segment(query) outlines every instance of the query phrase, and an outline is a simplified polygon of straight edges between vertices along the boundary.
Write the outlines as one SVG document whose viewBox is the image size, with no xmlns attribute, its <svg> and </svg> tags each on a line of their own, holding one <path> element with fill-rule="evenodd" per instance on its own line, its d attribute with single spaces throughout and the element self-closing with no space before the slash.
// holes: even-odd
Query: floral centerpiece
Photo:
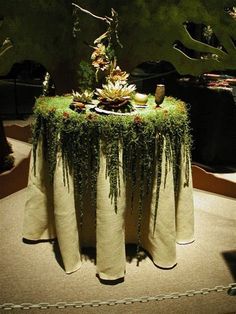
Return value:
<svg viewBox="0 0 236 314">
<path fill-rule="evenodd" d="M 109 110 L 117 112 L 129 112 L 133 110 L 132 104 L 130 102 L 131 97 L 136 89 L 136 86 L 132 84 L 128 85 L 127 81 L 129 74 L 121 70 L 119 66 L 112 65 L 111 71 L 110 72 L 106 79 L 107 83 L 102 85 L 102 88 L 96 88 L 96 94 L 100 102 L 99 102 L 98 106 L 105 110 Z"/>
<path fill-rule="evenodd" d="M 135 85 L 122 84 L 119 80 L 114 83 L 110 81 L 108 81 L 108 83 L 102 86 L 104 88 L 100 89 L 98 88 L 97 87 L 96 92 L 100 101 L 97 107 L 101 107 L 102 109 L 109 110 L 117 112 L 129 112 L 133 110 L 132 104 L 130 102 L 131 97 L 135 89 Z"/>
<path fill-rule="evenodd" d="M 133 107 L 130 101 L 136 89 L 135 84 L 128 84 L 128 80 L 129 74 L 126 72 L 121 70 L 117 63 L 117 59 L 115 55 L 115 47 L 118 45 L 122 47 L 118 37 L 118 14 L 113 8 L 111 11 L 111 17 L 99 17 L 84 9 L 76 5 L 80 9 L 96 18 L 100 19 L 106 22 L 108 26 L 107 31 L 97 38 L 94 42 L 93 51 L 91 55 L 91 64 L 95 69 L 95 76 L 98 88 L 94 88 L 95 92 L 94 93 L 97 97 L 98 102 L 98 107 L 107 111 L 120 112 L 124 113 L 133 111 Z M 80 109 L 76 112 L 80 112 L 87 100 L 87 96 L 93 95 L 86 91 L 81 91 L 83 93 L 73 92 L 74 102 L 78 101 L 77 105 Z M 75 105 L 73 103 L 70 108 L 73 109 Z M 99 82 L 103 86 L 99 89 Z"/>
<path fill-rule="evenodd" d="M 84 90 L 84 91 L 80 93 L 78 92 L 72 91 L 73 98 L 73 102 L 71 103 L 69 107 L 73 110 L 79 113 L 84 112 L 85 112 L 86 108 L 85 106 L 86 104 L 90 104 L 92 100 L 94 94 L 93 91 L 88 90 Z"/>
<path fill-rule="evenodd" d="M 132 103 L 131 105 L 130 100 L 136 89 L 136 86 L 133 84 L 128 84 L 128 79 L 129 75 L 126 71 L 122 71 L 117 64 L 117 60 L 115 54 L 114 48 L 114 44 L 112 40 L 113 36 L 111 36 L 115 33 L 116 42 L 120 43 L 117 34 L 117 16 L 115 11 L 113 9 L 112 13 L 114 26 L 110 23 L 107 31 L 94 41 L 96 45 L 93 52 L 91 56 L 92 64 L 95 67 L 97 75 L 99 71 L 105 72 L 105 79 L 106 83 L 102 84 L 102 88 L 97 88 L 95 93 L 98 97 L 99 102 L 98 107 L 109 111 L 120 112 L 129 112 L 133 110 Z"/>
</svg>

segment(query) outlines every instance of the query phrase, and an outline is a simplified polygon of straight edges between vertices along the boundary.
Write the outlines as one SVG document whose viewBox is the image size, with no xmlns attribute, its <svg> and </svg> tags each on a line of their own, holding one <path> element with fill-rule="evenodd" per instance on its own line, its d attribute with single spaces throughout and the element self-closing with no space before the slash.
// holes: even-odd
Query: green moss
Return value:
<svg viewBox="0 0 236 314">
<path fill-rule="evenodd" d="M 119 116 L 112 115 L 107 116 L 88 111 L 84 114 L 78 114 L 68 108 L 73 98 L 69 96 L 64 97 L 42 97 L 38 99 L 34 110 L 35 118 L 33 137 L 34 165 L 36 161 L 36 151 L 39 138 L 43 139 L 44 154 L 49 166 L 49 175 L 52 181 L 56 164 L 57 152 L 61 151 L 63 162 L 64 184 L 68 184 L 68 174 L 72 175 L 73 179 L 76 205 L 80 211 L 81 221 L 83 216 L 83 206 L 85 198 L 89 196 L 96 209 L 96 190 L 99 167 L 100 148 L 106 159 L 106 175 L 109 179 L 110 185 L 110 198 L 116 212 L 119 210 L 117 199 L 120 194 L 120 166 L 122 160 L 123 166 L 123 174 L 125 183 L 131 187 L 131 203 L 133 208 L 134 194 L 138 195 L 138 222 L 137 229 L 139 244 L 145 197 L 153 192 L 153 180 L 156 172 L 156 198 L 154 211 L 156 216 L 158 207 L 159 191 L 162 173 L 166 176 L 171 166 L 173 170 L 175 193 L 178 193 L 181 158 L 180 148 L 183 147 L 184 156 L 190 158 L 191 140 L 189 130 L 189 125 L 187 111 L 184 103 L 171 97 L 167 97 L 160 108 L 155 109 L 154 96 L 149 96 L 147 109 L 141 109 L 133 115 Z M 189 184 L 189 168 L 187 168 L 185 176 L 185 184 Z M 166 157 L 164 169 L 161 168 L 164 148 Z"/>
</svg>

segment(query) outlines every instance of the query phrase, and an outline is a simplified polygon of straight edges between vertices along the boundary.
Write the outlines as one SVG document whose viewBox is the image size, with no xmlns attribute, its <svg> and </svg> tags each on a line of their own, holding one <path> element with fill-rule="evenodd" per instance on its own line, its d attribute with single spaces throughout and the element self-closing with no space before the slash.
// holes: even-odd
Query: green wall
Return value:
<svg viewBox="0 0 236 314">
<path fill-rule="evenodd" d="M 165 60 L 171 62 L 181 74 L 187 74 L 198 75 L 204 72 L 213 70 L 236 69 L 236 48 L 231 38 L 236 39 L 236 21 L 224 11 L 224 7 L 231 7 L 235 4 L 235 0 L 171 0 L 80 0 L 76 3 L 98 15 L 110 15 L 111 6 L 119 13 L 119 27 L 120 39 L 124 47 L 117 49 L 119 64 L 128 71 L 144 61 L 159 60 Z M 6 37 L 10 37 L 14 47 L 10 49 L 0 58 L 0 75 L 7 73 L 14 62 L 19 62 L 25 60 L 33 60 L 42 64 L 51 74 L 55 82 L 57 93 L 62 93 L 76 87 L 77 83 L 76 75 L 79 62 L 84 59 L 89 59 L 92 49 L 88 46 L 105 30 L 105 23 L 94 18 L 82 12 L 78 12 L 79 30 L 75 39 L 72 35 L 73 21 L 71 1 L 61 0 L 0 0 L 0 18 L 3 22 L 0 28 L 0 46 Z M 199 42 L 190 37 L 182 23 L 189 21 L 199 24 L 211 25 L 213 30 L 226 52 Z M 190 58 L 172 46 L 177 41 L 181 42 L 184 46 L 197 52 L 213 53 L 218 55 L 218 60 L 211 59 L 205 60 Z"/>
<path fill-rule="evenodd" d="M 150 60 L 165 60 L 171 62 L 177 69 L 180 73 L 197 75 L 211 70 L 236 69 L 236 49 L 230 37 L 236 39 L 236 21 L 229 15 L 225 13 L 224 8 L 236 5 L 235 1 L 221 0 L 222 1 L 212 0 L 132 0 L 127 1 L 123 0 L 112 0 L 102 1 L 103 5 L 96 6 L 96 0 L 79 0 L 80 5 L 102 15 L 106 14 L 110 15 L 109 8 L 112 7 L 119 13 L 120 23 L 120 38 L 125 48 L 118 50 L 119 59 L 129 70 L 142 62 Z M 211 25 L 220 42 L 228 52 L 224 53 L 217 49 L 195 41 L 188 34 L 183 24 L 186 20 L 199 24 Z M 173 43 L 178 40 L 182 42 L 187 48 L 195 50 L 197 52 L 207 52 L 219 55 L 219 61 L 215 60 L 200 60 L 187 58 L 184 54 L 173 48 Z M 82 37 L 87 35 L 81 33 Z M 100 25 L 101 21 L 96 23 Z"/>
<path fill-rule="evenodd" d="M 0 75 L 7 73 L 11 67 L 13 63 L 25 60 L 32 60 L 41 63 L 52 75 L 58 91 L 63 92 L 67 86 L 73 85 L 75 80 L 73 67 L 74 53 L 74 44 L 72 34 L 72 21 L 71 17 L 72 13 L 72 9 L 70 1 L 62 0 L 0 0 L 0 17 L 2 20 L 2 24 L 0 28 L 0 45 L 6 37 L 10 38 L 13 44 L 13 48 L 9 49 L 0 59 Z"/>
</svg>

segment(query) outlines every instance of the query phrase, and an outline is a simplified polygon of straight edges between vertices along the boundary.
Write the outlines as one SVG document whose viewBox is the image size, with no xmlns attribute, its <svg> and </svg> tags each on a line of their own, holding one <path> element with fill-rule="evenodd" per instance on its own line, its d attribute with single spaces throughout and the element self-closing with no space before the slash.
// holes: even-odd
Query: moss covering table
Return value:
<svg viewBox="0 0 236 314">
<path fill-rule="evenodd" d="M 30 240 L 50 239 L 57 238 L 65 269 L 68 274 L 80 268 L 82 263 L 81 246 L 96 246 L 96 262 L 97 272 L 101 279 L 114 280 L 124 276 L 126 260 L 125 255 L 125 243 L 135 243 L 149 252 L 155 265 L 165 268 L 172 268 L 176 263 L 176 242 L 183 244 L 192 242 L 194 238 L 194 216 L 190 159 L 191 140 L 189 135 L 188 116 L 184 102 L 167 96 L 160 108 L 155 109 L 154 98 L 150 96 L 146 109 L 138 109 L 130 115 L 102 115 L 88 109 L 85 113 L 79 114 L 68 108 L 73 98 L 67 96 L 63 97 L 43 97 L 38 99 L 34 110 L 35 120 L 33 131 L 33 151 L 29 179 L 27 200 L 24 215 L 23 237 Z"/>
</svg>

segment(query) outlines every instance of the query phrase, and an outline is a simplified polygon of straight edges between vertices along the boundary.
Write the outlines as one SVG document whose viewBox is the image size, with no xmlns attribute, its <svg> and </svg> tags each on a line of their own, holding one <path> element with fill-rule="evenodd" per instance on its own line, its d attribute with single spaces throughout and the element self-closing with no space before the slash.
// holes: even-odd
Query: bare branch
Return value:
<svg viewBox="0 0 236 314">
<path fill-rule="evenodd" d="M 183 36 L 182 42 L 187 48 L 192 49 L 203 52 L 217 54 L 221 55 L 223 57 L 227 55 L 227 53 L 220 49 L 212 46 L 208 44 L 202 42 L 193 38 L 188 31 L 186 26 L 184 26 L 185 33 L 184 31 Z"/>
<path fill-rule="evenodd" d="M 104 17 L 98 16 L 85 9 L 78 5 L 74 3 L 71 4 L 76 7 L 81 10 L 81 11 L 90 15 L 95 18 L 105 21 L 109 23 L 112 19 L 112 18 L 105 16 L 107 17 Z"/>
<path fill-rule="evenodd" d="M 13 47 L 13 45 L 10 39 L 8 38 L 7 37 L 0 48 L 0 57 L 8 50 Z"/>
<path fill-rule="evenodd" d="M 107 37 L 111 37 L 111 33 L 114 32 L 116 40 L 118 44 L 122 49 L 123 47 L 119 39 L 118 32 L 118 15 L 116 11 L 112 8 L 111 9 L 111 17 L 106 16 L 104 17 L 98 16 L 89 11 L 74 3 L 71 4 L 83 12 L 93 17 L 101 20 L 106 22 L 109 26 L 107 31 L 94 41 L 95 44 L 100 43 L 103 39 Z M 111 39 L 112 38 L 108 39 L 111 40 Z"/>
</svg>

